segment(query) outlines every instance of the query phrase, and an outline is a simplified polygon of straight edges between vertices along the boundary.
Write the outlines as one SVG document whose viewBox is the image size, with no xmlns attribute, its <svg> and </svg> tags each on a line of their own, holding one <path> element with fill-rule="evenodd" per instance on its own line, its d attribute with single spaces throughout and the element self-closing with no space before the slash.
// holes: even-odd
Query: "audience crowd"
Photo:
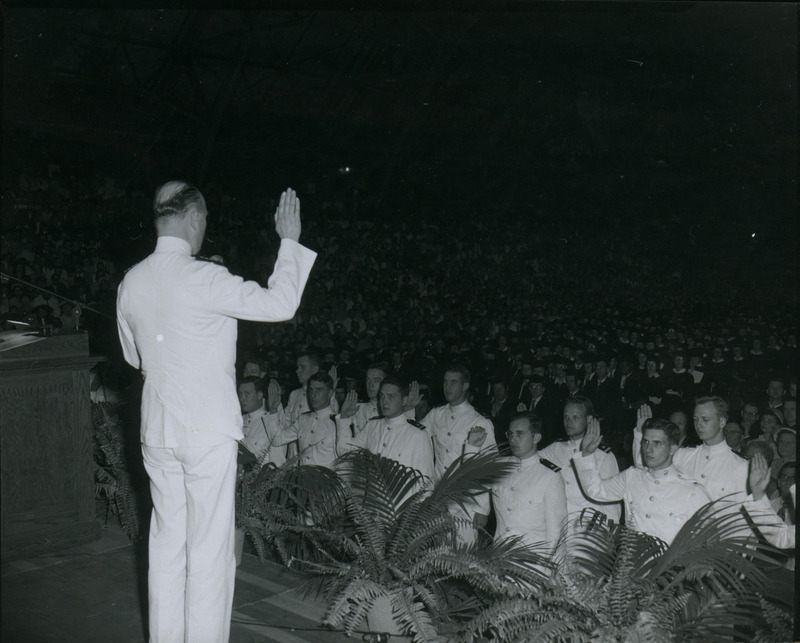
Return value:
<svg viewBox="0 0 800 643">
<path fill-rule="evenodd" d="M 588 435 L 580 465 L 589 477 L 582 485 L 607 499 L 633 502 L 624 489 L 601 489 L 600 482 L 633 464 L 643 432 L 658 430 L 679 446 L 709 446 L 697 410 L 713 405 L 730 452 L 741 458 L 764 457 L 772 472 L 767 494 L 782 519 L 793 522 L 793 500 L 787 491 L 796 481 L 795 449 L 797 340 L 794 293 L 769 278 L 727 281 L 692 259 L 691 240 L 669 220 L 653 217 L 634 230 L 595 222 L 582 229 L 552 218 L 542 224 L 511 217 L 506 221 L 349 218 L 338 213 L 304 211 L 303 243 L 320 254 L 295 319 L 283 324 L 239 323 L 239 366 L 250 390 L 242 411 L 280 416 L 267 435 L 280 436 L 280 449 L 302 434 L 302 415 L 324 411 L 332 417 L 332 429 L 355 439 L 388 406 L 395 424 L 415 423 L 432 433 L 437 467 L 436 434 L 447 422 L 434 414 L 436 407 L 467 402 L 476 412 L 461 438 L 466 447 L 496 444 L 503 448 L 514 435 L 510 453 L 519 454 L 530 427 L 537 448 L 552 455 L 571 439 L 565 409 L 581 400 L 582 426 L 573 450 L 563 463 L 542 459 L 565 476 L 567 504 L 573 502 L 565 469 Z M 0 314 L 3 331 L 22 327 L 19 322 L 56 329 L 89 329 L 93 350 L 111 357 L 102 385 L 121 390 L 137 380 L 120 359 L 114 316 L 115 290 L 125 270 L 150 252 L 154 237 L 149 221 L 150 197 L 146 189 L 121 188 L 112 180 L 62 175 L 60 166 L 50 166 L 46 177 L 20 176 L 19 184 L 6 195 L 2 248 L 2 292 Z M 240 275 L 266 284 L 279 244 L 265 217 L 275 207 L 265 199 L 235 200 L 211 189 L 207 253 Z M 325 385 L 329 398 L 309 402 L 305 395 Z M 390 376 L 394 389 L 383 391 L 379 380 Z M 488 435 L 472 434 L 481 417 Z M 478 525 L 485 506 L 471 512 Z M 263 408 L 251 399 L 256 392 L 263 397 Z M 460 391 L 448 389 L 448 373 Z M 391 400 L 394 393 L 405 401 L 404 407 Z"/>
</svg>

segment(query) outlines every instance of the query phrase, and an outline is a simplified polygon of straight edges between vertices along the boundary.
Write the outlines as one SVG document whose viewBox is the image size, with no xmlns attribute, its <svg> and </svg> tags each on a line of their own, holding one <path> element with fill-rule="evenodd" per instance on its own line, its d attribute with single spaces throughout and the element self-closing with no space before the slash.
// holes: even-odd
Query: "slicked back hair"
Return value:
<svg viewBox="0 0 800 643">
<path fill-rule="evenodd" d="M 531 431 L 534 434 L 542 434 L 542 419 L 535 413 L 528 411 L 522 411 L 514 414 L 511 418 L 509 425 L 514 421 L 523 419 L 527 420 Z"/>
<path fill-rule="evenodd" d="M 583 395 L 574 395 L 565 400 L 564 408 L 571 405 L 580 406 L 583 408 L 587 417 L 595 415 L 592 401 L 587 397 Z"/>
<path fill-rule="evenodd" d="M 205 199 L 197 188 L 192 185 L 182 181 L 170 181 L 159 187 L 156 191 L 153 206 L 155 220 L 174 216 L 183 217 L 194 208 L 205 212 L 206 208 Z"/>
<path fill-rule="evenodd" d="M 470 372 L 466 365 L 462 363 L 453 363 L 448 365 L 445 369 L 445 373 L 452 372 L 461 374 L 464 383 L 469 383 L 471 378 Z"/>
<path fill-rule="evenodd" d="M 705 397 L 700 397 L 695 400 L 695 405 L 697 406 L 708 403 L 712 403 L 714 406 L 718 415 L 727 421 L 729 414 L 729 407 L 727 402 L 722 398 L 718 396 L 703 396 Z"/>
<path fill-rule="evenodd" d="M 386 375 L 380 386 L 381 390 L 385 385 L 393 385 L 397 387 L 403 397 L 408 396 L 409 392 L 409 385 L 399 378 L 393 375 Z"/>
</svg>

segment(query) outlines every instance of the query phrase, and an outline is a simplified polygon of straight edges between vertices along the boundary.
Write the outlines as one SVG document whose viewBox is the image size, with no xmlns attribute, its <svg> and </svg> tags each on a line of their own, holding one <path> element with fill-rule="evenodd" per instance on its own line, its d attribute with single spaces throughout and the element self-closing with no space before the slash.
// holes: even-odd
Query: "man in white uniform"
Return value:
<svg viewBox="0 0 800 643">
<path fill-rule="evenodd" d="M 564 482 L 557 465 L 541 457 L 537 450 L 537 446 L 542 437 L 542 420 L 531 412 L 519 412 L 512 417 L 507 434 L 508 442 L 512 455 L 510 459 L 518 466 L 513 472 L 492 485 L 492 500 L 496 517 L 495 540 L 519 535 L 526 544 L 546 547 L 547 553 L 553 552 L 567 514 L 567 501 Z"/>
<path fill-rule="evenodd" d="M 243 445 L 256 456 L 258 463 L 262 466 L 270 461 L 279 467 L 286 461 L 286 446 L 278 446 L 281 428 L 278 422 L 270 420 L 276 416 L 277 408 L 271 416 L 264 405 L 264 396 L 261 389 L 262 381 L 259 377 L 249 376 L 243 378 L 238 387 L 239 400 L 243 416 Z"/>
<path fill-rule="evenodd" d="M 451 464 L 462 455 L 468 453 L 477 453 L 482 449 L 497 449 L 492 421 L 480 414 L 466 399 L 470 384 L 470 374 L 465 365 L 452 365 L 445 371 L 443 383 L 444 394 L 448 404 L 432 409 L 422 421 L 433 441 L 434 457 L 434 482 L 438 482 Z M 466 503 L 466 513 L 459 507 L 453 507 L 453 513 L 458 516 L 474 523 L 476 527 L 485 527 L 490 501 L 487 493 L 482 493 Z M 466 543 L 473 542 L 478 535 L 474 529 L 462 528 L 459 533 L 461 539 Z"/>
<path fill-rule="evenodd" d="M 431 440 L 423 425 L 406 416 L 405 407 L 408 400 L 408 387 L 397 379 L 387 375 L 380 384 L 379 401 L 382 417 L 371 419 L 355 437 L 351 436 L 349 423 L 337 417 L 337 453 L 341 455 L 348 451 L 359 448 L 365 448 L 372 452 L 394 460 L 418 471 L 429 480 L 433 477 L 433 449 Z"/>
<path fill-rule="evenodd" d="M 748 461 L 734 453 L 725 441 L 724 432 L 728 415 L 728 405 L 721 397 L 703 397 L 696 400 L 693 417 L 695 428 L 703 444 L 697 447 L 682 447 L 673 456 L 673 463 L 679 472 L 703 485 L 709 496 L 714 500 L 727 496 L 730 500 L 740 503 L 744 501 L 748 476 Z M 646 420 L 653 415 L 649 406 L 643 405 L 638 411 L 637 426 L 634 432 L 633 449 L 634 462 L 637 468 L 642 468 L 640 448 L 642 438 L 641 427 Z"/>
<path fill-rule="evenodd" d="M 572 458 L 579 453 L 584 435 L 590 422 L 598 422 L 593 416 L 593 407 L 590 399 L 581 395 L 569 397 L 564 406 L 563 421 L 566 438 L 555 442 L 540 451 L 540 455 L 558 466 L 565 483 L 568 513 L 571 520 L 577 519 L 584 509 L 591 508 L 602 513 L 611 520 L 618 521 L 621 513 L 619 503 L 601 503 L 593 501 L 585 496 L 575 472 L 571 465 Z M 591 454 L 600 479 L 607 479 L 620 472 L 616 459 L 607 447 L 601 446 Z"/>
<path fill-rule="evenodd" d="M 703 486 L 679 473 L 672 463 L 674 454 L 679 450 L 680 430 L 677 426 L 665 420 L 648 419 L 643 426 L 642 455 L 646 468 L 642 469 L 631 467 L 619 474 L 602 481 L 598 476 L 592 454 L 600 443 L 601 437 L 599 423 L 591 422 L 583 439 L 581 452 L 573 457 L 573 462 L 584 489 L 589 497 L 599 501 L 624 500 L 626 525 L 632 529 L 655 536 L 670 544 L 685 522 L 700 508 L 711 500 Z"/>
<path fill-rule="evenodd" d="M 261 322 L 289 320 L 295 313 L 316 255 L 298 243 L 301 230 L 298 199 L 291 189 L 282 194 L 275 216 L 275 228 L 282 242 L 268 288 L 233 275 L 221 265 L 192 258 L 199 252 L 205 234 L 207 211 L 204 197 L 190 184 L 174 181 L 159 187 L 153 201 L 158 240 L 154 253 L 129 270 L 119 287 L 117 301 L 118 332 L 126 361 L 143 372 L 141 439 L 145 467 L 150 478 L 153 507 L 149 543 L 149 633 L 151 641 L 218 643 L 228 641 L 235 575 L 234 540 L 234 491 L 236 475 L 237 440 L 244 437 L 235 381 L 235 350 L 238 318 Z"/>
</svg>

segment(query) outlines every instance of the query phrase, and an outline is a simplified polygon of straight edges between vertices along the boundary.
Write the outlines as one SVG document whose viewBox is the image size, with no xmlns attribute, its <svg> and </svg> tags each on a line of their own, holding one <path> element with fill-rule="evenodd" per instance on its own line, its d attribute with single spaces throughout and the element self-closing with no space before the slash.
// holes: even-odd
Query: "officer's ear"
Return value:
<svg viewBox="0 0 800 643">
<path fill-rule="evenodd" d="M 542 438 L 542 434 L 540 432 L 536 432 L 532 434 L 533 440 L 535 447 L 540 442 Z"/>
</svg>

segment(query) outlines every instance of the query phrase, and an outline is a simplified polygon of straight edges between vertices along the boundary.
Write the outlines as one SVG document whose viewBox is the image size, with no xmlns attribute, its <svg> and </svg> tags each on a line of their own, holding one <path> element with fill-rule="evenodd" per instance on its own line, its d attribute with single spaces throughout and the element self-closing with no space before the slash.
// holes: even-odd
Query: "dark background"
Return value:
<svg viewBox="0 0 800 643">
<path fill-rule="evenodd" d="M 38 172 L 55 162 L 63 173 L 114 176 L 120 189 L 147 193 L 167 178 L 182 177 L 201 186 L 213 207 L 220 195 L 275 195 L 289 184 L 301 194 L 307 226 L 318 216 L 429 219 L 448 227 L 468 218 L 529 220 L 532 231 L 566 223 L 581 229 L 634 229 L 646 236 L 670 225 L 685 251 L 711 263 L 756 261 L 753 269 L 762 273 L 772 262 L 787 280 L 795 277 L 797 188 L 797 5 L 793 3 L 639 3 L 575 2 L 435 4 L 383 5 L 375 3 L 325 5 L 298 3 L 304 10 L 200 9 L 5 8 L 4 20 L 3 89 L 3 178 L 5 190 L 15 190 L 19 174 Z"/>
</svg>

